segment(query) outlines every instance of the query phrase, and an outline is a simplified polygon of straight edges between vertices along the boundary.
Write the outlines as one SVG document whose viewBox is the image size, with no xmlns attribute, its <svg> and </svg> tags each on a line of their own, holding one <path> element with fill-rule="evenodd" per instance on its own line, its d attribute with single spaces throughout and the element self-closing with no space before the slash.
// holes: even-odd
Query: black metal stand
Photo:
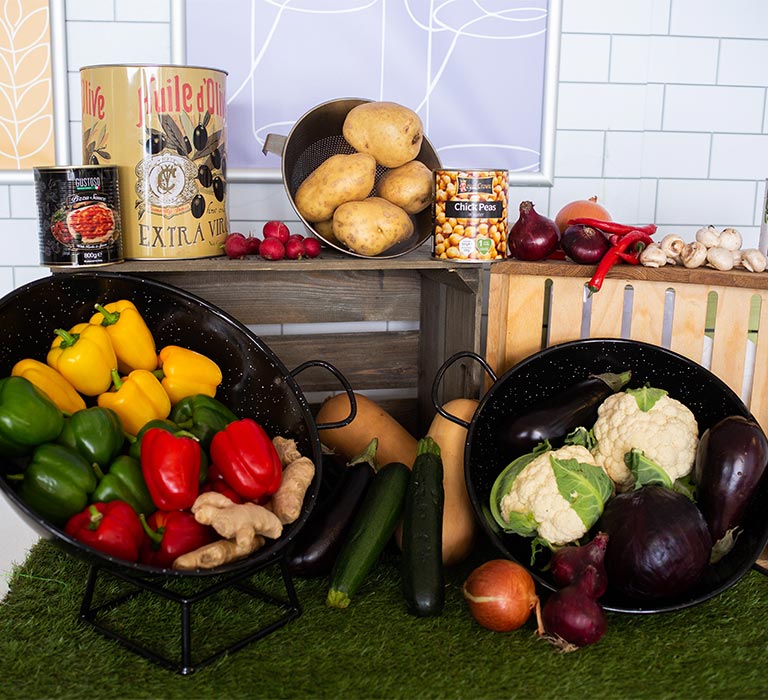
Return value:
<svg viewBox="0 0 768 700">
<path fill-rule="evenodd" d="M 118 642 L 131 651 L 167 669 L 186 675 L 190 674 L 228 653 L 232 653 L 280 628 L 301 614 L 301 608 L 284 557 L 224 577 L 192 595 L 183 595 L 169 589 L 170 577 L 154 579 L 141 578 L 117 569 L 103 569 L 95 564 L 91 566 L 80 611 L 80 619 L 105 636 Z M 194 661 L 192 650 L 192 611 L 194 605 L 220 593 L 234 589 L 284 610 L 282 616 L 256 629 L 234 642 L 215 651 L 204 658 Z M 181 637 L 180 658 L 175 660 L 117 632 L 99 621 L 100 614 L 111 610 L 142 593 L 148 593 L 160 596 L 180 606 Z M 244 581 L 269 565 L 279 565 L 287 598 L 279 598 L 255 588 Z M 94 607 L 93 600 L 99 573 L 109 574 L 132 585 L 135 589 Z"/>
</svg>

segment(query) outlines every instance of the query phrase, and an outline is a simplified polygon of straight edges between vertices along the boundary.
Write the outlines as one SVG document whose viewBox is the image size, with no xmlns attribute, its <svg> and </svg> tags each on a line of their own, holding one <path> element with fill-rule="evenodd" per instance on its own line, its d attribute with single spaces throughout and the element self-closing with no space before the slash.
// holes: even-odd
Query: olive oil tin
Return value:
<svg viewBox="0 0 768 700">
<path fill-rule="evenodd" d="M 91 266 L 115 263 L 123 260 L 118 171 L 116 167 L 95 165 L 34 168 L 35 190 L 39 221 L 40 264 L 48 266 Z"/>
<path fill-rule="evenodd" d="M 436 170 L 434 174 L 433 235 L 433 257 L 461 262 L 487 262 L 504 258 L 506 254 L 508 225 L 508 170 Z"/>
<path fill-rule="evenodd" d="M 83 163 L 107 163 L 117 166 L 120 176 L 124 234 L 123 247 L 125 257 L 132 259 L 187 259 L 222 255 L 224 242 L 229 231 L 228 219 L 226 167 L 226 72 L 216 69 L 185 66 L 103 65 L 80 68 Z"/>
</svg>

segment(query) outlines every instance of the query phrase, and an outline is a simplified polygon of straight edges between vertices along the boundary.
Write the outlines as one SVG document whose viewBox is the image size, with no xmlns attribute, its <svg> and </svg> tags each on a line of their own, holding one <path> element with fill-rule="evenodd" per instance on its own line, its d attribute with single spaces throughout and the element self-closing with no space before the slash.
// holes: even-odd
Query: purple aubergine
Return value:
<svg viewBox="0 0 768 700">
<path fill-rule="evenodd" d="M 697 486 L 696 496 L 698 505 L 708 525 L 714 542 L 718 542 L 730 531 L 741 526 L 746 509 L 764 474 L 768 463 L 768 439 L 759 425 L 754 421 L 740 415 L 733 415 L 722 419 L 703 433 L 697 449 L 694 475 Z"/>
<path fill-rule="evenodd" d="M 539 402 L 519 413 L 508 416 L 501 420 L 498 430 L 498 439 L 501 446 L 511 457 L 529 453 L 536 445 L 545 440 L 552 441 L 562 439 L 573 430 L 581 426 L 590 427 L 596 419 L 598 406 L 609 396 L 623 388 L 631 379 L 631 372 L 627 371 L 619 374 L 609 372 L 590 376 Z"/>
<path fill-rule="evenodd" d="M 331 494 L 316 507 L 289 549 L 286 558 L 288 569 L 292 574 L 304 577 L 318 577 L 330 574 L 347 533 L 378 468 L 374 458 L 378 441 L 374 439 L 365 452 L 348 463 Z"/>
<path fill-rule="evenodd" d="M 610 589 L 635 600 L 650 600 L 674 597 L 684 593 L 697 582 L 709 563 L 712 539 L 702 514 L 693 502 L 681 493 L 660 485 L 647 485 L 633 491 L 621 494 L 609 499 L 597 527 L 609 537 L 605 558 L 605 565 Z"/>
</svg>

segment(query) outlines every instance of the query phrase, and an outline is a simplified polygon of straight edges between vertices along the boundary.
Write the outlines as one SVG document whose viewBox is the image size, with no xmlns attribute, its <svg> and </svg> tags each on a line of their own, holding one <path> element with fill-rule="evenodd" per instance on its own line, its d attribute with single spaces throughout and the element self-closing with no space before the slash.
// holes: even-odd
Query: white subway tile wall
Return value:
<svg viewBox="0 0 768 700">
<path fill-rule="evenodd" d="M 552 216 L 569 200 L 597 195 L 619 221 L 658 223 L 660 230 L 690 236 L 702 224 L 739 227 L 748 246 L 757 245 L 760 213 L 768 169 L 768 70 L 768 1 L 756 0 L 563 0 L 561 57 L 557 123 L 555 177 L 553 187 L 514 187 L 510 193 L 512 217 L 520 201 L 533 200 L 540 212 Z M 171 63 L 171 0 L 66 0 L 72 162 L 80 162 L 80 66 L 101 63 Z M 38 237 L 33 188 L 28 185 L 0 185 L 0 295 L 49 272 L 39 266 Z M 229 214 L 232 230 L 259 233 L 265 220 L 277 218 L 299 225 L 281 184 L 234 184 L 230 189 Z M 0 541 L 13 539 L 2 535 L 9 520 L 0 517 Z"/>
</svg>

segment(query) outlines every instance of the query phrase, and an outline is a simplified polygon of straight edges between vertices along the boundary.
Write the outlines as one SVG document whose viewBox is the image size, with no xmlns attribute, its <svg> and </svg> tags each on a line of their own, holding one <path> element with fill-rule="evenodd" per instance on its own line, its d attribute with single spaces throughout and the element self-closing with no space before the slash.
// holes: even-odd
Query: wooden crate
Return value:
<svg viewBox="0 0 768 700">
<path fill-rule="evenodd" d="M 372 392 L 415 435 L 425 430 L 434 414 L 431 399 L 432 382 L 437 370 L 446 358 L 459 350 L 481 351 L 482 265 L 457 265 L 432 259 L 425 249 L 389 260 L 361 259 L 325 250 L 319 259 L 271 262 L 255 258 L 231 260 L 222 257 L 206 259 L 129 261 L 109 268 L 110 272 L 133 274 L 163 281 L 205 298 L 247 325 L 275 325 L 277 332 L 259 335 L 290 371 L 307 360 L 323 360 L 334 364 L 346 377 L 355 391 Z M 457 366 L 440 386 L 440 401 L 460 397 L 479 396 L 482 378 L 476 367 Z M 329 372 L 313 368 L 297 375 L 297 381 L 308 398 L 342 390 L 340 385 Z M 280 324 L 335 324 L 330 326 L 300 326 L 289 335 L 280 334 Z M 360 322 L 377 322 L 374 330 L 359 330 Z M 380 330 L 386 321 L 395 328 Z"/>
<path fill-rule="evenodd" d="M 590 337 L 629 338 L 666 347 L 706 366 L 742 397 L 764 429 L 768 431 L 768 273 L 752 273 L 741 270 L 725 272 L 707 268 L 687 269 L 674 266 L 656 268 L 622 265 L 611 270 L 600 292 L 587 299 L 584 286 L 595 268 L 561 261 L 529 263 L 509 260 L 491 265 L 486 357 L 499 375 L 524 358 L 546 347 L 562 342 Z"/>
</svg>

